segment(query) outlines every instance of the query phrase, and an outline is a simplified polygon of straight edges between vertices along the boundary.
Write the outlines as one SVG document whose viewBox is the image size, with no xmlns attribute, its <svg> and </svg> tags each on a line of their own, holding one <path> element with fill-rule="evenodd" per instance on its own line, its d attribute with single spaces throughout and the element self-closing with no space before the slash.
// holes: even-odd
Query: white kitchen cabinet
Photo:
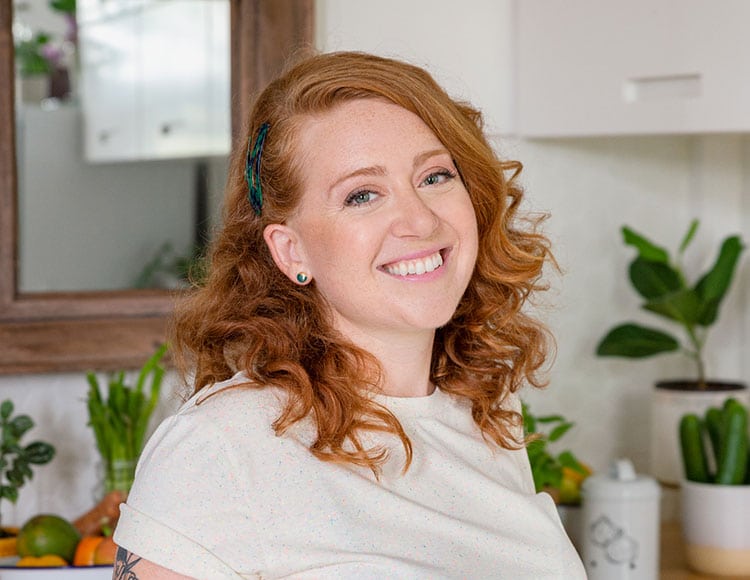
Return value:
<svg viewBox="0 0 750 580">
<path fill-rule="evenodd" d="M 517 0 L 517 125 L 520 135 L 532 137 L 600 135 L 707 133 L 750 131 L 750 47 L 750 1 L 741 0 Z"/>
<path fill-rule="evenodd" d="M 323 50 L 359 50 L 403 59 L 428 69 L 440 84 L 454 97 L 466 100 L 482 110 L 489 133 L 507 133 L 513 129 L 513 75 L 512 0 L 468 0 L 460 3 L 450 0 L 316 0 L 316 46 Z"/>
<path fill-rule="evenodd" d="M 88 161 L 98 162 L 217 156 L 228 154 L 230 142 L 230 86 L 229 1 L 223 0 L 81 0 L 78 7 L 82 98 L 85 127 L 85 154 Z"/>
</svg>

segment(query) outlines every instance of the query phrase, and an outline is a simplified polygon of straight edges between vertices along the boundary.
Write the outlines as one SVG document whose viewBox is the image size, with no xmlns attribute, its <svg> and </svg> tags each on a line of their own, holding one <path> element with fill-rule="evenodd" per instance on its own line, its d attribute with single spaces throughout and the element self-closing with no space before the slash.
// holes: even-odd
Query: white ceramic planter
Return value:
<svg viewBox="0 0 750 580">
<path fill-rule="evenodd" d="M 677 487 L 684 478 L 679 439 L 679 422 L 684 414 L 693 413 L 703 416 L 706 410 L 711 407 L 720 407 L 727 398 L 733 397 L 745 405 L 750 407 L 750 390 L 738 383 L 725 383 L 726 386 L 735 386 L 730 390 L 687 391 L 669 387 L 679 384 L 677 382 L 662 382 L 657 384 L 653 392 L 651 410 L 651 426 L 650 473 L 662 484 Z"/>
<path fill-rule="evenodd" d="M 685 540 L 686 558 L 689 566 L 696 571 L 710 575 L 745 576 L 750 575 L 750 485 L 723 485 L 707 484 L 683 481 L 681 492 L 683 536 Z"/>
</svg>

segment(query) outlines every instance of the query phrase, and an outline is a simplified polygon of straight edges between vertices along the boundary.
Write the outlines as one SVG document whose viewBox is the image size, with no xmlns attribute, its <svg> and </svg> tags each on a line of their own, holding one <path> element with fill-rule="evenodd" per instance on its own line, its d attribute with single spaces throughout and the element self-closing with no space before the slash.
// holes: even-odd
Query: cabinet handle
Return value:
<svg viewBox="0 0 750 580">
<path fill-rule="evenodd" d="M 181 126 L 185 124 L 180 120 L 174 120 L 172 121 L 167 121 L 162 123 L 159 130 L 162 136 L 168 136 Z"/>
<path fill-rule="evenodd" d="M 622 92 L 623 100 L 628 103 L 652 100 L 693 98 L 702 96 L 702 74 L 695 73 L 693 74 L 682 74 L 633 78 L 625 81 Z"/>
</svg>

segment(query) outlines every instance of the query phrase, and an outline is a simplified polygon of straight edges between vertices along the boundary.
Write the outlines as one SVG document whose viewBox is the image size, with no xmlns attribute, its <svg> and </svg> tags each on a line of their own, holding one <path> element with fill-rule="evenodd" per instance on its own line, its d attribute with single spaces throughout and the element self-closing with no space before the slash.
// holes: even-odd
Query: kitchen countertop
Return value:
<svg viewBox="0 0 750 580">
<path fill-rule="evenodd" d="M 710 576 L 691 571 L 687 567 L 681 533 L 681 529 L 679 523 L 675 522 L 662 523 L 660 541 L 661 545 L 660 554 L 660 580 L 717 580 L 721 578 L 728 579 L 729 577 Z M 737 580 L 741 577 L 730 577 Z"/>
</svg>

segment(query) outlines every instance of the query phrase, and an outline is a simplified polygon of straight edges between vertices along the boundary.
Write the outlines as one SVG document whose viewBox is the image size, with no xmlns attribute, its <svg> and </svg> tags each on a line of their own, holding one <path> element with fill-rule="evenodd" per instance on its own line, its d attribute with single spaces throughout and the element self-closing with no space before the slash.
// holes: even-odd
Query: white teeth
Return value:
<svg viewBox="0 0 750 580">
<path fill-rule="evenodd" d="M 421 275 L 428 272 L 431 272 L 443 265 L 443 260 L 439 251 L 434 254 L 421 259 L 404 261 L 393 264 L 386 267 L 386 271 L 391 274 L 403 276 L 410 275 Z"/>
</svg>

